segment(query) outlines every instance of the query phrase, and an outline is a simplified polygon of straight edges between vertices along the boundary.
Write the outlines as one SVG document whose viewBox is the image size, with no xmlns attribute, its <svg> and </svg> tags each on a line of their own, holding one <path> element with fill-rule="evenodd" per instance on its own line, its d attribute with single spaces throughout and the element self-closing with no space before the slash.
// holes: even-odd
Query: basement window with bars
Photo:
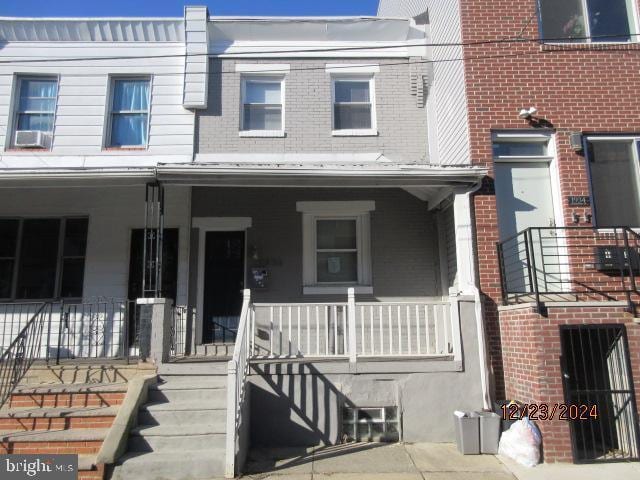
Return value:
<svg viewBox="0 0 640 480">
<path fill-rule="evenodd" d="M 28 218 L 24 219 L 6 218 L 0 220 L 0 300 L 44 300 L 62 298 L 77 299 L 82 298 L 88 225 L 88 218 Z"/>
<path fill-rule="evenodd" d="M 396 442 L 400 441 L 401 424 L 397 407 L 343 407 L 342 426 L 344 435 L 348 441 L 363 442 Z"/>
<path fill-rule="evenodd" d="M 588 43 L 609 42 L 625 42 L 636 41 L 637 27 L 636 17 L 634 10 L 633 0 L 539 0 L 539 10 L 541 26 L 541 36 L 545 41 L 562 42 L 583 42 Z"/>
</svg>

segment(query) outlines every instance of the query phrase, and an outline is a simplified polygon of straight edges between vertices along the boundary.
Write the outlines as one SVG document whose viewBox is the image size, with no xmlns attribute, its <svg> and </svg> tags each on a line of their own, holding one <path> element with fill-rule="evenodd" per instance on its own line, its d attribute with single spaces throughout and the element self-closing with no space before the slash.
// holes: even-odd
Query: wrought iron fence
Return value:
<svg viewBox="0 0 640 480">
<path fill-rule="evenodd" d="M 43 334 L 46 330 L 45 326 L 50 318 L 51 310 L 51 304 L 41 304 L 36 311 L 16 337 L 1 355 L 0 360 L 0 407 L 3 405 L 15 387 L 20 381 L 36 359 L 39 357 Z"/>
<path fill-rule="evenodd" d="M 171 334 L 170 357 L 182 357 L 188 354 L 187 349 L 187 325 L 189 310 L 187 306 L 175 306 L 172 311 Z"/>
<path fill-rule="evenodd" d="M 529 228 L 497 244 L 501 280 L 502 296 L 505 304 L 533 301 L 539 303 L 546 300 L 626 300 L 630 309 L 634 309 L 634 296 L 639 295 L 638 282 L 640 275 L 640 236 L 628 227 L 595 228 L 591 227 L 540 228 Z"/>
<path fill-rule="evenodd" d="M 45 311 L 40 314 L 46 317 L 37 351 L 33 352 L 36 360 L 42 360 L 59 362 L 68 359 L 127 359 L 138 355 L 139 345 L 139 308 L 134 301 L 98 300 L 93 302 L 79 303 L 70 303 L 64 302 L 48 303 Z M 29 323 L 43 304 L 0 304 L 0 353 L 7 351 L 21 332 Z"/>
</svg>

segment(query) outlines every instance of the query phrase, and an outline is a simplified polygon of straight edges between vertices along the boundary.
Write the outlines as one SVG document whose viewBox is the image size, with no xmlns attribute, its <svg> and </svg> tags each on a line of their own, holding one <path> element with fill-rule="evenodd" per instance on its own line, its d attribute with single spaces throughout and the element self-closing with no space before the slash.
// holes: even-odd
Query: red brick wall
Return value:
<svg viewBox="0 0 640 480">
<path fill-rule="evenodd" d="M 592 324 L 626 324 L 636 396 L 640 399 L 640 325 L 633 323 L 629 314 L 621 307 L 574 307 L 564 308 L 548 306 L 548 316 L 541 316 L 533 308 L 524 306 L 517 309 L 503 309 L 500 313 L 500 322 L 503 345 L 504 372 L 506 394 L 508 398 L 527 403 L 554 405 L 564 403 L 564 396 L 560 360 L 561 351 L 559 325 Z M 542 432 L 544 458 L 545 462 L 571 461 L 572 457 L 569 424 L 565 421 L 556 419 L 552 421 L 536 421 Z"/>
<path fill-rule="evenodd" d="M 634 46 L 596 48 L 592 46 L 580 47 L 571 51 L 530 43 L 465 46 L 465 70 L 468 99 L 472 163 L 492 169 L 491 131 L 495 129 L 524 129 L 533 128 L 526 120 L 518 119 L 520 108 L 534 106 L 539 109 L 538 116 L 552 124 L 557 133 L 558 162 L 563 203 L 568 195 L 589 195 L 585 158 L 570 149 L 568 133 L 575 131 L 594 133 L 640 133 L 640 49 Z M 485 300 L 487 332 L 497 395 L 502 396 L 504 389 L 502 350 L 497 310 L 500 299 L 499 277 L 495 246 L 498 236 L 496 209 L 493 185 L 490 179 L 475 197 L 475 208 L 481 289 Z M 535 38 L 539 36 L 535 0 L 461 0 L 463 42 L 477 42 L 492 39 L 522 37 Z M 571 225 L 573 208 L 565 208 L 566 224 Z M 474 58 L 472 57 L 503 56 L 503 58 Z M 577 209 L 584 219 L 585 209 Z"/>
</svg>

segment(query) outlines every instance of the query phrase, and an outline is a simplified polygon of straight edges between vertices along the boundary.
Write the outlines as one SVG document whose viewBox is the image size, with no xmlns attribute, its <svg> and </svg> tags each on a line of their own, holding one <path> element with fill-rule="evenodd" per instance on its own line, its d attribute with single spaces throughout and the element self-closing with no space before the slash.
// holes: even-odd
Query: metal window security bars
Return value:
<svg viewBox="0 0 640 480">
<path fill-rule="evenodd" d="M 586 227 L 544 228 L 529 228 L 497 244 L 503 304 L 534 302 L 538 304 L 547 301 L 627 301 L 629 311 L 635 313 L 635 304 L 639 298 L 638 282 L 640 275 L 640 236 L 630 228 L 624 227 L 598 228 Z"/>
</svg>

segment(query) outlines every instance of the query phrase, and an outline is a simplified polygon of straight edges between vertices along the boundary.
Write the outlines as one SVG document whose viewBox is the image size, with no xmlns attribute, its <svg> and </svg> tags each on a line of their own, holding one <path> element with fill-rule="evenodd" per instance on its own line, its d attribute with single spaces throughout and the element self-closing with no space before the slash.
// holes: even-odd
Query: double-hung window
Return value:
<svg viewBox="0 0 640 480">
<path fill-rule="evenodd" d="M 284 78 L 267 76 L 242 77 L 242 102 L 241 125 L 241 134 L 281 135 L 284 131 Z"/>
<path fill-rule="evenodd" d="M 298 202 L 297 209 L 303 213 L 303 273 L 305 294 L 342 293 L 350 286 L 355 287 L 361 293 L 371 293 L 370 220 L 370 212 L 376 208 L 374 202 L 365 201 L 359 202 Z"/>
<path fill-rule="evenodd" d="M 631 227 L 640 227 L 640 181 L 639 152 L 640 138 L 588 137 L 587 142 L 595 222 L 598 227 L 626 226 Z"/>
<path fill-rule="evenodd" d="M 374 134 L 376 129 L 374 93 L 374 83 L 373 76 L 363 77 L 345 77 L 336 76 L 332 79 L 333 89 L 333 135 L 366 134 Z"/>
<path fill-rule="evenodd" d="M 56 78 L 40 77 L 20 77 L 18 80 L 18 99 L 16 103 L 16 110 L 15 129 L 16 133 L 26 131 L 36 131 L 41 132 L 50 136 L 53 132 L 58 90 L 58 81 Z"/>
<path fill-rule="evenodd" d="M 117 78 L 112 81 L 109 137 L 107 143 L 108 147 L 123 148 L 142 148 L 147 146 L 148 141 L 150 94 L 150 78 Z"/>
<path fill-rule="evenodd" d="M 541 35 L 543 39 L 554 41 L 591 42 L 628 42 L 634 40 L 633 36 L 637 31 L 633 4 L 636 0 L 539 0 L 540 6 Z"/>
<path fill-rule="evenodd" d="M 62 298 L 82 298 L 88 223 L 88 218 L 30 218 L 20 219 L 0 219 L 0 299 L 27 300 Z"/>
</svg>

